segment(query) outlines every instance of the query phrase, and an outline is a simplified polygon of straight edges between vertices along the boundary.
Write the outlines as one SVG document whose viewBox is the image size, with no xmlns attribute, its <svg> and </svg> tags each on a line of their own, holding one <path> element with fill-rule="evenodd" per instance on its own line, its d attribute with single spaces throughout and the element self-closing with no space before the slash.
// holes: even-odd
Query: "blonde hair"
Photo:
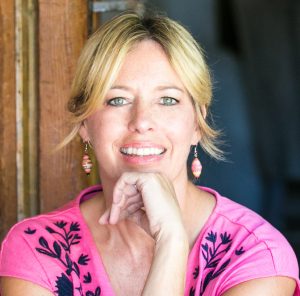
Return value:
<svg viewBox="0 0 300 296">
<path fill-rule="evenodd" d="M 68 108 L 71 113 L 74 127 L 70 134 L 65 138 L 61 145 L 63 146 L 70 142 L 77 134 L 83 121 L 97 109 L 101 104 L 106 94 L 115 80 L 126 55 L 134 45 L 141 41 L 148 39 L 154 40 L 160 44 L 164 50 L 171 64 L 181 79 L 192 99 L 194 103 L 201 135 L 200 145 L 208 154 L 217 159 L 222 159 L 222 152 L 216 145 L 219 132 L 210 127 L 201 113 L 200 107 L 204 105 L 207 109 L 210 106 L 212 97 L 212 88 L 210 74 L 201 48 L 188 31 L 182 26 L 176 22 L 164 16 L 157 15 L 150 17 L 145 17 L 133 12 L 127 12 L 117 16 L 99 28 L 88 40 L 83 50 L 79 59 L 72 86 L 71 97 L 68 103 Z"/>
</svg>

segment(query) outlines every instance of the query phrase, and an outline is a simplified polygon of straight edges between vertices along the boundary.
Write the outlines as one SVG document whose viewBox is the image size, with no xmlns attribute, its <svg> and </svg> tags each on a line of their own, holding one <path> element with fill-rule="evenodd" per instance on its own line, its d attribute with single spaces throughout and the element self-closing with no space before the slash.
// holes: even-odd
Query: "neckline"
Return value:
<svg viewBox="0 0 300 296">
<path fill-rule="evenodd" d="M 81 203 L 90 199 L 94 197 L 95 194 L 102 191 L 103 189 L 102 185 L 98 184 L 97 185 L 93 185 L 82 190 L 76 198 L 75 203 L 76 206 L 81 214 L 80 205 Z M 207 222 L 209 221 L 211 216 L 216 212 L 219 207 L 219 203 L 220 195 L 218 192 L 211 188 L 203 186 L 196 186 L 197 188 L 213 195 L 216 201 L 216 203 L 210 216 L 207 220 Z M 84 220 L 82 213 L 80 218 Z M 207 223 L 205 223 L 203 228 L 204 228 Z"/>
<path fill-rule="evenodd" d="M 116 296 L 115 291 L 114 293 L 113 287 L 103 262 L 102 257 L 100 253 L 97 248 L 96 243 L 93 236 L 91 231 L 86 222 L 80 209 L 80 204 L 83 202 L 93 198 L 96 193 L 102 191 L 102 185 L 93 185 L 81 191 L 75 201 L 75 209 L 79 220 L 83 230 L 83 234 L 86 238 L 88 248 L 92 257 L 92 261 L 96 263 L 92 264 L 95 266 L 94 270 L 97 275 L 93 277 L 98 279 L 101 290 L 105 291 L 108 295 L 112 296 Z"/>
<path fill-rule="evenodd" d="M 80 209 L 80 204 L 83 202 L 93 198 L 95 194 L 103 190 L 103 186 L 99 184 L 88 187 L 79 193 L 75 201 L 75 208 L 79 219 L 84 229 L 84 235 L 87 236 L 88 246 L 93 257 L 93 261 L 96 261 L 95 265 L 100 269 L 95 268 L 94 270 L 98 273 L 101 273 L 97 277 L 101 284 L 101 288 L 110 293 L 111 296 L 116 296 L 111 282 L 107 272 L 103 263 L 102 257 L 97 248 L 96 243 Z M 208 228 L 215 216 L 218 211 L 220 200 L 220 194 L 216 191 L 208 187 L 200 186 L 196 186 L 200 189 L 213 195 L 216 201 L 214 208 L 211 213 L 197 237 L 192 248 L 191 249 L 188 256 L 187 271 L 191 271 L 195 264 L 193 258 L 199 250 L 199 244 L 201 243 L 202 239 L 206 232 L 207 227 Z M 188 272 L 186 276 L 186 282 L 190 276 L 189 275 Z"/>
</svg>

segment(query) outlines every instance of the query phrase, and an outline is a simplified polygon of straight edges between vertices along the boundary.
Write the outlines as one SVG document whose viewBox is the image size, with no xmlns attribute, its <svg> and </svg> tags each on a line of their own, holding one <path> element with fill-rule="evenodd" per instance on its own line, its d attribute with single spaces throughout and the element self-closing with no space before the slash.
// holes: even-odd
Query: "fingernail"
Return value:
<svg viewBox="0 0 300 296">
<path fill-rule="evenodd" d="M 98 221 L 99 224 L 104 225 L 108 223 L 108 221 L 102 217 L 100 217 L 100 219 Z"/>
</svg>

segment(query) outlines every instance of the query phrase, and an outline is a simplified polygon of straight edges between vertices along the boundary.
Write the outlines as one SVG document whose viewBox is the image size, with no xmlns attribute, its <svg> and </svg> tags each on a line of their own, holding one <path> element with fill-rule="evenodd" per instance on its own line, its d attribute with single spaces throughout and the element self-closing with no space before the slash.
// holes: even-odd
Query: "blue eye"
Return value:
<svg viewBox="0 0 300 296">
<path fill-rule="evenodd" d="M 118 97 L 108 100 L 107 105 L 116 106 L 120 106 L 128 104 L 128 103 L 125 98 L 119 97 Z"/>
<path fill-rule="evenodd" d="M 168 106 L 176 105 L 179 101 L 171 97 L 162 97 L 160 100 L 160 104 Z"/>
</svg>

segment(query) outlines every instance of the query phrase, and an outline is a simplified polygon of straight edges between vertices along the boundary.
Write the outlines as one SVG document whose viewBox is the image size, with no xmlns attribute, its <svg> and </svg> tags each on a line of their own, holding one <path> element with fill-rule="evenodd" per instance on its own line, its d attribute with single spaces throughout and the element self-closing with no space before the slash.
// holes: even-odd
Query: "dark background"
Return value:
<svg viewBox="0 0 300 296">
<path fill-rule="evenodd" d="M 227 162 L 218 162 L 209 158 L 202 152 L 198 152 L 204 168 L 198 184 L 215 188 L 223 195 L 249 207 L 259 213 L 285 234 L 300 259 L 300 90 L 300 1 L 293 0 L 147 0 L 147 6 L 152 10 L 160 10 L 189 29 L 205 50 L 208 62 L 212 71 L 214 86 L 214 101 L 211 111 L 215 126 L 223 131 L 223 139 L 226 144 L 221 147 L 226 151 Z"/>
</svg>

